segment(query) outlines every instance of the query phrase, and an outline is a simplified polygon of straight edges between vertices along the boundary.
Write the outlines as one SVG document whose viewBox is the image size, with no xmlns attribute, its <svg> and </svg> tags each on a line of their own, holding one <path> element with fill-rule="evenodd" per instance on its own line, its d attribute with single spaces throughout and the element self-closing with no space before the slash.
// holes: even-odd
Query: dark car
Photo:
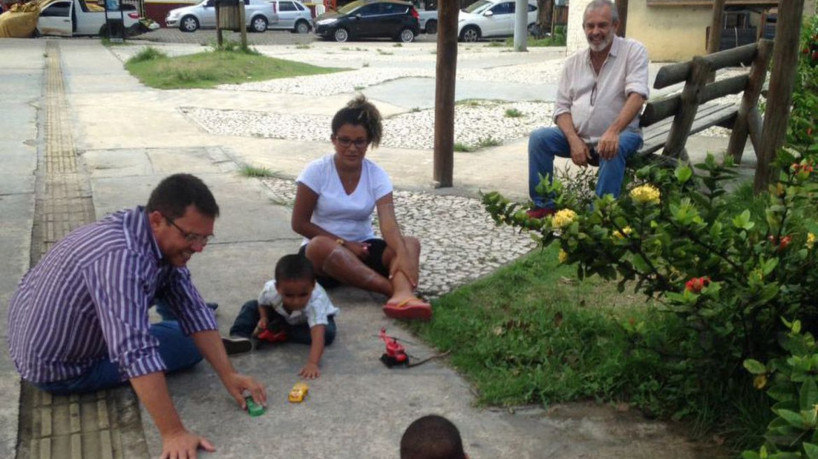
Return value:
<svg viewBox="0 0 818 459">
<path fill-rule="evenodd" d="M 336 12 L 327 12 L 314 20 L 314 30 L 316 34 L 325 39 L 332 38 L 339 42 L 344 42 L 351 38 L 374 38 L 385 37 L 404 42 L 412 42 L 419 31 L 418 13 L 410 2 L 391 0 L 357 0 L 342 7 Z"/>
</svg>

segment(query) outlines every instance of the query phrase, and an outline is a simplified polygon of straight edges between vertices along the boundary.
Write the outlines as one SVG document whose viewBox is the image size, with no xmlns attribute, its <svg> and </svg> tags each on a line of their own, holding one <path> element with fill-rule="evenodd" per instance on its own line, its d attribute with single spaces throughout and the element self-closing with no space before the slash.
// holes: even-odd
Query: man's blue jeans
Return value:
<svg viewBox="0 0 818 459">
<path fill-rule="evenodd" d="M 528 151 L 529 159 L 529 196 L 537 208 L 554 208 L 552 198 L 537 194 L 536 189 L 540 182 L 540 175 L 549 177 L 549 181 L 553 181 L 554 160 L 555 156 L 570 158 L 570 147 L 564 134 L 557 126 L 534 130 L 529 139 Z M 635 132 L 626 130 L 620 133 L 618 151 L 616 156 L 608 161 L 599 157 L 599 168 L 596 191 L 596 195 L 601 197 L 606 194 L 610 194 L 617 198 L 620 194 L 627 160 L 642 146 L 642 136 Z"/>
<path fill-rule="evenodd" d="M 201 361 L 202 357 L 192 338 L 184 335 L 177 321 L 173 320 L 165 320 L 151 325 L 150 334 L 158 339 L 160 356 L 165 364 L 167 373 L 189 368 Z M 85 373 L 73 379 L 47 383 L 39 383 L 34 385 L 43 390 L 59 395 L 65 395 L 76 393 L 92 392 L 117 386 L 127 381 L 120 371 L 118 364 L 111 362 L 109 358 L 105 358 L 94 365 Z"/>
<path fill-rule="evenodd" d="M 257 300 L 252 300 L 247 302 L 243 305 L 230 330 L 230 336 L 234 336 L 250 338 L 260 318 Z M 307 323 L 296 325 L 290 325 L 282 316 L 281 321 L 283 328 L 287 335 L 287 341 L 308 345 L 312 343 L 311 331 Z M 328 323 L 325 327 L 325 345 L 328 346 L 333 342 L 336 335 L 336 327 L 333 316 L 329 316 Z M 268 313 L 279 314 L 270 307 Z M 269 316 L 271 320 L 273 316 Z"/>
</svg>

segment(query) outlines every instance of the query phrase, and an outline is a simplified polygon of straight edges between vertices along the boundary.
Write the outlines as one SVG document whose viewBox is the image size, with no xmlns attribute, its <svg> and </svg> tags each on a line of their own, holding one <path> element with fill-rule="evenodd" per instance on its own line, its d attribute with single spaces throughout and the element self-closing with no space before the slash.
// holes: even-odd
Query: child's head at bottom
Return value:
<svg viewBox="0 0 818 459">
<path fill-rule="evenodd" d="M 297 254 L 290 254 L 282 257 L 276 264 L 275 271 L 276 290 L 281 297 L 284 307 L 291 311 L 303 309 L 308 303 L 316 282 L 313 268 L 311 262 L 304 256 Z"/>
<path fill-rule="evenodd" d="M 467 457 L 464 451 L 460 434 L 456 426 L 450 420 L 438 415 L 428 415 L 420 418 L 411 423 L 404 433 L 400 445 L 400 459 L 466 459 Z"/>
</svg>

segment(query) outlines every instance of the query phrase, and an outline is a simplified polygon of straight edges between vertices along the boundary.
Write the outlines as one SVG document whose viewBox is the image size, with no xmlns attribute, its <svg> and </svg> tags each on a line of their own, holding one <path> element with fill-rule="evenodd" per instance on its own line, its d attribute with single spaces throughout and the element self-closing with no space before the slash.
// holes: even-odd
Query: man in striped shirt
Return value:
<svg viewBox="0 0 818 459">
<path fill-rule="evenodd" d="M 243 391 L 248 390 L 258 404 L 267 403 L 264 387 L 252 378 L 237 373 L 228 359 L 212 313 L 193 284 L 186 263 L 194 253 L 202 251 L 211 237 L 219 208 L 208 187 L 197 177 L 187 174 L 177 174 L 166 178 L 153 191 L 146 206 L 117 212 L 95 223 L 76 229 L 59 242 L 24 276 L 10 303 L 8 341 L 11 356 L 22 378 L 47 391 L 59 394 L 90 392 L 111 387 L 129 381 L 155 422 L 163 440 L 163 457 L 195 457 L 198 447 L 212 452 L 213 446 L 208 440 L 185 429 L 171 400 L 164 373 L 190 367 L 204 358 L 213 366 L 228 391 L 244 410 Z M 158 299 L 167 305 L 175 319 L 150 324 L 148 310 Z"/>
</svg>

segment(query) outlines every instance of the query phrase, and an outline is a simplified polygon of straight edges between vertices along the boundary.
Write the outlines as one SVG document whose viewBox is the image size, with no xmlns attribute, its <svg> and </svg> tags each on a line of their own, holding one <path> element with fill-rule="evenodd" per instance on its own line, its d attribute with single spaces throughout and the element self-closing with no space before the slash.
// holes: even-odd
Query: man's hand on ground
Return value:
<svg viewBox="0 0 818 459">
<path fill-rule="evenodd" d="M 199 448 L 209 452 L 214 452 L 215 448 L 207 439 L 194 434 L 183 429 L 182 431 L 163 437 L 163 449 L 161 459 L 195 459 Z"/>
<path fill-rule="evenodd" d="M 619 135 L 611 130 L 607 130 L 600 138 L 596 148 L 596 150 L 602 159 L 608 160 L 613 159 L 616 155 L 618 151 Z"/>
<path fill-rule="evenodd" d="M 263 386 L 251 377 L 236 373 L 233 373 L 225 379 L 224 384 L 228 391 L 235 399 L 242 409 L 246 409 L 246 403 L 244 399 L 244 390 L 249 391 L 253 398 L 254 402 L 262 406 L 266 406 L 266 392 Z"/>
</svg>

